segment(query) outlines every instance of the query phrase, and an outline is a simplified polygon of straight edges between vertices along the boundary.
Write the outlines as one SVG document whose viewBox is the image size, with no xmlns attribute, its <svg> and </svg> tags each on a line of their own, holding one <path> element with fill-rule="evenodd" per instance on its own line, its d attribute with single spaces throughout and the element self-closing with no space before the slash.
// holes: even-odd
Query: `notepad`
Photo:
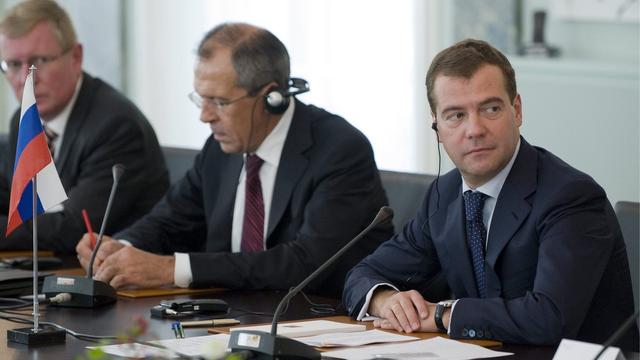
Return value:
<svg viewBox="0 0 640 360">
<path fill-rule="evenodd" d="M 293 338 L 298 337 L 312 336 L 329 333 L 336 333 L 357 332 L 366 330 L 366 325 L 353 324 L 324 320 L 311 320 L 307 321 L 282 323 L 278 324 L 277 330 L 277 334 L 280 335 Z M 251 330 L 256 331 L 271 332 L 271 325 L 258 325 L 260 326 L 234 327 L 230 329 L 231 332 L 236 331 Z"/>
</svg>

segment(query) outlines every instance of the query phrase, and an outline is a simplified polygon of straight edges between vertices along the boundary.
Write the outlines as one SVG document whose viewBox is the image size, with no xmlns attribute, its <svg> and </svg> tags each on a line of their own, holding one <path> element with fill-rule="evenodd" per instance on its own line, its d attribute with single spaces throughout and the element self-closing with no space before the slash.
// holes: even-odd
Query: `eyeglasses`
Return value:
<svg viewBox="0 0 640 360">
<path fill-rule="evenodd" d="M 26 62 L 19 60 L 4 60 L 4 59 L 0 61 L 0 68 L 3 73 L 10 75 L 14 75 L 19 73 L 22 69 L 25 64 L 28 66 L 34 65 L 38 70 L 42 70 L 44 68 L 49 64 L 57 60 L 66 54 L 71 50 L 69 49 L 57 55 L 39 55 L 28 58 Z"/>
<path fill-rule="evenodd" d="M 202 97 L 195 91 L 188 94 L 188 98 L 199 108 L 201 108 L 206 104 L 215 108 L 220 111 L 224 111 L 232 104 L 236 102 L 245 98 L 252 97 L 249 93 L 236 98 L 229 100 L 222 99 L 217 97 Z"/>
</svg>

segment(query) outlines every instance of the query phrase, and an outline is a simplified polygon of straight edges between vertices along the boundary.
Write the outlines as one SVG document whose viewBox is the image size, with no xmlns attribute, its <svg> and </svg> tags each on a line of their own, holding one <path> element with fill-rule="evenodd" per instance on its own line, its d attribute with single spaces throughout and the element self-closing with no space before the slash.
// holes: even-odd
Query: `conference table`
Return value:
<svg viewBox="0 0 640 360">
<path fill-rule="evenodd" d="M 161 301 L 166 299 L 205 298 L 215 298 L 224 300 L 230 305 L 230 313 L 224 317 L 236 318 L 243 324 L 271 323 L 271 315 L 286 292 L 282 291 L 241 291 L 220 289 L 207 294 L 174 295 L 155 297 L 132 298 L 119 296 L 114 304 L 92 309 L 42 306 L 40 321 L 52 322 L 79 333 L 104 336 L 121 334 L 135 325 L 140 318 L 149 323 L 143 340 L 169 339 L 176 338 L 170 324 L 176 320 L 151 318 L 150 309 Z M 30 346 L 6 341 L 7 329 L 22 328 L 29 326 L 0 319 L 0 359 L 73 359 L 86 353 L 86 347 L 97 343 L 78 339 L 67 334 L 65 343 L 56 345 Z M 311 311 L 312 305 L 300 294 L 292 299 L 286 312 L 281 316 L 281 320 L 297 320 L 346 314 L 338 299 L 308 295 L 309 300 L 315 303 L 330 304 L 338 311 L 334 314 L 316 314 Z M 552 359 L 556 347 L 532 346 L 504 344 L 492 349 L 515 353 L 503 359 Z M 184 328 L 186 337 L 208 335 L 207 328 Z M 31 306 L 18 312 L 31 317 Z M 638 353 L 630 354 L 625 353 L 628 359 L 638 359 Z"/>
</svg>

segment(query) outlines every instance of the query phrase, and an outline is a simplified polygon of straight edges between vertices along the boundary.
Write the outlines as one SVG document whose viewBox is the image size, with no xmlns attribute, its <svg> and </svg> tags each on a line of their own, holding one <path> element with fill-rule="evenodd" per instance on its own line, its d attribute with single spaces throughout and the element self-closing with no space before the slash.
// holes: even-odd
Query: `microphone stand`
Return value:
<svg viewBox="0 0 640 360">
<path fill-rule="evenodd" d="M 92 308 L 105 305 L 110 304 L 116 301 L 116 290 L 108 284 L 92 278 L 93 272 L 92 267 L 98 250 L 101 244 L 113 201 L 120 178 L 126 168 L 121 164 L 116 164 L 112 167 L 113 179 L 113 183 L 107 206 L 96 245 L 93 250 L 86 277 L 72 276 L 50 276 L 45 278 L 43 286 L 43 292 L 49 298 L 62 294 L 69 294 L 71 298 L 67 301 L 52 303 L 49 306 Z"/>
<path fill-rule="evenodd" d="M 361 232 L 338 251 L 293 289 L 288 292 L 278 305 L 274 314 L 270 333 L 255 330 L 237 331 L 231 332 L 228 348 L 233 352 L 251 352 L 254 358 L 259 359 L 264 358 L 269 359 L 273 358 L 284 359 L 320 359 L 320 353 L 314 348 L 290 338 L 279 336 L 277 334 L 277 323 L 283 309 L 288 302 L 316 277 L 330 266 L 356 243 L 360 240 L 369 232 L 378 225 L 389 220 L 393 217 L 393 210 L 389 207 L 383 206 L 379 211 L 373 221 Z"/>
</svg>

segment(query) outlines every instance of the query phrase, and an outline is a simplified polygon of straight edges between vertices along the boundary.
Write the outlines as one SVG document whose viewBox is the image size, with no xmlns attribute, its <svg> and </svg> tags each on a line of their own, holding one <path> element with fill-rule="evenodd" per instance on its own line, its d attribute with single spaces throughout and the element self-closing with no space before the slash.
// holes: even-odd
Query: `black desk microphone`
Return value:
<svg viewBox="0 0 640 360">
<path fill-rule="evenodd" d="M 66 293 L 70 295 L 70 300 L 58 303 L 53 303 L 49 306 L 70 307 L 78 307 L 91 308 L 108 304 L 115 302 L 116 298 L 116 293 L 115 289 L 106 283 L 92 279 L 93 273 L 93 265 L 97 252 L 100 247 L 114 198 L 119 182 L 120 178 L 124 172 L 125 168 L 122 164 L 116 164 L 112 167 L 113 183 L 96 245 L 92 253 L 86 277 L 74 276 L 50 276 L 45 278 L 43 285 L 42 292 L 49 298 Z"/>
<path fill-rule="evenodd" d="M 255 359 L 263 358 L 268 359 L 276 358 L 281 359 L 320 359 L 320 353 L 312 347 L 297 341 L 290 338 L 282 337 L 277 335 L 277 323 L 283 309 L 290 299 L 303 289 L 310 282 L 331 265 L 357 242 L 378 225 L 392 219 L 393 217 L 393 210 L 389 207 L 383 206 L 379 211 L 374 219 L 364 230 L 351 240 L 298 285 L 287 293 L 278 305 L 274 314 L 270 333 L 259 331 L 235 331 L 231 333 L 228 347 L 234 352 L 250 352 Z"/>
</svg>

